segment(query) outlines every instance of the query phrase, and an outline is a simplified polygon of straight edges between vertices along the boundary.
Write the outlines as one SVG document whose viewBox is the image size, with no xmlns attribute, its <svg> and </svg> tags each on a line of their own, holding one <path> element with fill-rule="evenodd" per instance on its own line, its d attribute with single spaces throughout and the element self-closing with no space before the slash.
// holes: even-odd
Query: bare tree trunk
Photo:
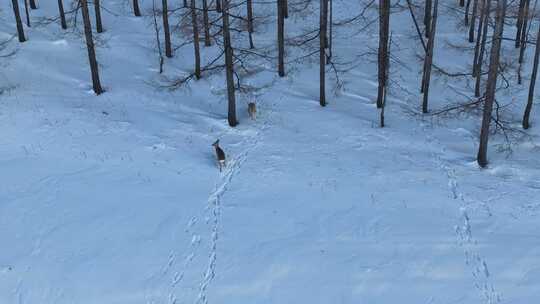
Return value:
<svg viewBox="0 0 540 304">
<path fill-rule="evenodd" d="M 464 7 L 465 5 L 465 1 L 464 0 L 460 0 L 459 5 L 461 6 L 459 7 Z"/>
<path fill-rule="evenodd" d="M 530 115 L 532 108 L 534 96 L 535 87 L 537 76 L 539 62 L 540 56 L 540 27 L 537 36 L 535 53 L 532 73 L 530 83 L 527 103 L 522 121 L 522 125 L 524 129 L 528 129 L 530 126 L 529 119 L 530 121 Z"/>
<path fill-rule="evenodd" d="M 134 15 L 138 17 L 141 16 L 140 7 L 139 9 L 139 4 L 138 0 L 133 0 L 133 5 Z"/>
<path fill-rule="evenodd" d="M 423 80 L 424 78 L 423 87 L 423 96 L 422 109 L 423 113 L 428 113 L 429 90 L 433 58 L 433 54 L 435 39 L 437 21 L 438 13 L 438 0 L 435 0 L 434 3 L 433 14 L 430 34 L 427 47 L 427 51 L 425 59 L 424 68 L 424 75 Z"/>
<path fill-rule="evenodd" d="M 96 29 L 97 33 L 102 33 L 103 31 L 102 21 L 101 17 L 101 13 L 100 0 L 93 0 L 94 4 L 95 11 L 96 25 Z"/>
<path fill-rule="evenodd" d="M 199 40 L 199 32 L 197 20 L 196 5 L 195 0 L 191 0 L 191 16 L 192 20 L 193 36 L 194 51 L 195 59 L 195 75 L 196 79 L 200 79 L 201 77 L 200 53 Z"/>
<path fill-rule="evenodd" d="M 64 8 L 63 4 L 63 0 L 58 0 L 58 5 L 60 18 L 61 24 L 62 29 L 67 29 L 67 25 Z"/>
<path fill-rule="evenodd" d="M 521 74 L 524 61 L 525 51 L 527 46 L 529 29 L 528 25 L 529 15 L 529 8 L 530 0 L 526 0 L 523 14 L 522 23 L 520 43 L 520 50 L 518 60 L 518 67 L 517 72 L 518 80 L 518 84 L 522 85 L 522 76 Z"/>
<path fill-rule="evenodd" d="M 424 21 L 425 31 L 425 37 L 428 38 L 429 38 L 430 28 L 432 16 L 432 0 L 426 0 L 425 3 Z"/>
<path fill-rule="evenodd" d="M 37 9 L 37 6 L 35 0 L 30 0 L 30 5 L 31 9 Z"/>
<path fill-rule="evenodd" d="M 480 50 L 478 56 L 476 73 L 475 93 L 475 97 L 480 97 L 481 86 L 482 72 L 482 68 L 483 64 L 488 32 L 490 12 L 491 10 L 491 0 L 485 0 L 485 7 L 484 11 L 485 17 L 482 32 L 482 39 L 480 46 Z"/>
<path fill-rule="evenodd" d="M 222 9 L 221 0 L 216 0 L 216 10 L 218 13 L 222 13 Z"/>
<path fill-rule="evenodd" d="M 277 11 L 278 19 L 277 17 L 278 33 L 278 73 L 280 77 L 285 77 L 284 58 L 284 50 L 285 52 L 284 43 L 284 0 L 277 0 Z"/>
<path fill-rule="evenodd" d="M 233 75 L 234 71 L 233 54 L 233 49 L 231 43 L 230 33 L 229 26 L 229 0 L 223 0 L 222 14 L 223 30 L 223 36 L 225 52 L 226 78 L 227 83 L 228 103 L 228 122 L 231 127 L 235 127 L 238 123 L 236 115 L 235 87 Z"/>
<path fill-rule="evenodd" d="M 516 29 L 515 44 L 515 48 L 519 48 L 520 46 L 520 40 L 522 32 L 525 3 L 526 0 L 520 0 L 519 6 L 518 15 L 516 22 Z"/>
<path fill-rule="evenodd" d="M 486 16 L 487 16 L 485 8 L 486 4 L 486 0 L 480 0 L 479 7 L 480 12 L 479 19 L 479 23 L 477 29 L 477 33 L 473 63 L 472 72 L 473 77 L 477 77 L 478 75 L 478 60 L 480 49 L 481 42 L 482 38 L 482 31 Z"/>
<path fill-rule="evenodd" d="M 159 28 L 157 18 L 156 8 L 155 1 L 157 0 L 152 0 L 152 9 L 153 21 L 154 29 L 156 37 L 156 43 L 158 51 L 159 57 L 159 73 L 161 74 L 163 71 L 163 65 L 164 61 L 159 32 Z"/>
<path fill-rule="evenodd" d="M 253 49 L 254 48 L 253 37 L 254 28 L 253 23 L 253 13 L 252 0 L 247 0 L 246 4 L 247 8 L 247 23 L 248 33 L 249 37 L 250 49 Z M 278 4 L 278 9 L 279 7 L 279 2 Z"/>
<path fill-rule="evenodd" d="M 329 18 L 328 29 L 329 27 L 328 34 L 328 42 L 327 49 L 328 47 L 327 63 L 328 65 L 331 61 L 332 56 L 333 32 L 333 0 L 329 0 Z"/>
<path fill-rule="evenodd" d="M 471 0 L 467 0 L 465 10 L 464 18 L 465 26 L 469 26 L 469 13 Z"/>
<path fill-rule="evenodd" d="M 387 78 L 386 71 L 388 70 L 386 66 L 388 62 L 388 50 L 389 28 L 390 0 L 379 0 L 379 37 L 378 60 L 378 87 L 377 104 L 377 108 L 381 108 L 383 107 L 386 84 L 387 84 Z"/>
<path fill-rule="evenodd" d="M 387 88 L 386 83 L 383 92 L 383 97 L 382 106 L 380 112 L 380 126 L 381 128 L 385 127 L 385 112 L 387 97 Z M 390 55 L 390 49 L 392 42 L 392 38 L 390 33 L 390 37 L 388 41 L 387 52 L 389 53 L 385 54 L 386 60 L 387 60 L 385 64 L 386 68 L 385 74 L 386 76 L 386 81 L 387 81 L 389 77 L 390 63 L 390 59 L 389 61 Z"/>
<path fill-rule="evenodd" d="M 188 3 L 187 0 L 183 0 L 183 7 L 186 8 L 188 7 Z"/>
<path fill-rule="evenodd" d="M 204 36 L 205 46 L 210 46 L 211 44 L 210 29 L 208 11 L 208 7 L 207 0 L 202 0 L 203 4 L 203 14 L 204 32 Z M 252 0 L 248 0 L 250 1 Z"/>
<path fill-rule="evenodd" d="M 283 10 L 284 18 L 288 18 L 289 17 L 288 8 L 288 0 L 283 0 L 283 7 L 284 5 Z"/>
<path fill-rule="evenodd" d="M 28 3 L 28 0 L 24 0 L 25 11 L 26 17 L 26 23 L 28 27 L 31 27 L 30 18 Z"/>
<path fill-rule="evenodd" d="M 500 59 L 500 52 L 502 41 L 502 36 L 503 32 L 506 7 L 506 0 L 497 0 L 497 13 L 494 33 L 490 57 L 490 64 L 485 98 L 482 124 L 481 128 L 480 141 L 477 159 L 478 164 L 483 168 L 487 166 L 487 154 L 489 131 L 493 105 L 495 98 L 495 94 L 497 83 L 498 71 Z"/>
<path fill-rule="evenodd" d="M 170 58 L 173 56 L 172 53 L 172 48 L 171 41 L 169 24 L 168 19 L 168 5 L 167 0 L 162 0 L 162 13 L 163 25 L 165 44 L 165 53 L 166 57 Z"/>
<path fill-rule="evenodd" d="M 98 65 L 96 57 L 94 44 L 92 34 L 92 30 L 91 25 L 90 16 L 87 4 L 87 0 L 80 0 L 81 8 L 83 19 L 85 36 L 88 53 L 93 85 L 94 92 L 98 95 L 104 92 L 101 86 L 99 76 Z"/>
<path fill-rule="evenodd" d="M 320 106 L 326 106 L 325 85 L 325 68 L 326 56 L 325 52 L 326 44 L 327 22 L 327 0 L 320 0 L 320 27 L 319 31 L 320 45 Z"/>
<path fill-rule="evenodd" d="M 472 11 L 471 20 L 469 28 L 469 42 L 474 42 L 474 31 L 476 23 L 476 20 L 478 8 L 478 0 L 474 0 L 473 5 Z"/>
<path fill-rule="evenodd" d="M 24 33 L 23 25 L 22 22 L 19 9 L 18 0 L 12 0 L 12 6 L 14 13 L 16 24 L 19 42 L 25 42 L 26 40 Z"/>
</svg>

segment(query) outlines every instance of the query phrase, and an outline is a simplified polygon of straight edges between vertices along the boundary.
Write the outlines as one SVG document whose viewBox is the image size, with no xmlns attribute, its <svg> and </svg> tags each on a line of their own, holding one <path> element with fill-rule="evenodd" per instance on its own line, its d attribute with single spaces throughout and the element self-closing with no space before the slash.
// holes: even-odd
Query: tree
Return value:
<svg viewBox="0 0 540 304">
<path fill-rule="evenodd" d="M 389 36 L 389 27 L 390 5 L 390 0 L 379 0 L 379 37 L 378 60 L 378 87 L 377 104 L 377 108 L 382 108 L 383 106 L 386 87 L 387 81 L 388 48 Z"/>
<path fill-rule="evenodd" d="M 211 44 L 210 29 L 208 11 L 208 7 L 207 0 L 202 0 L 203 6 L 203 18 L 204 36 L 205 46 L 210 46 Z"/>
<path fill-rule="evenodd" d="M 284 4 L 284 0 L 277 0 L 277 16 L 278 14 L 277 22 L 278 28 L 277 32 L 278 36 L 278 73 L 280 77 L 285 77 L 284 58 L 284 9 L 285 11 Z"/>
<path fill-rule="evenodd" d="M 320 91 L 319 102 L 322 107 L 326 106 L 325 85 L 325 72 L 326 55 L 325 50 L 326 46 L 327 20 L 327 11 L 328 7 L 327 4 L 327 0 L 320 0 L 320 26 L 319 30 L 320 50 L 319 49 L 320 57 Z"/>
<path fill-rule="evenodd" d="M 425 2 L 424 19 L 425 33 L 425 37 L 428 38 L 429 38 L 430 28 L 431 24 L 432 12 L 432 0 L 426 0 Z"/>
<path fill-rule="evenodd" d="M 171 41 L 169 24 L 168 19 L 168 5 L 167 0 L 162 0 L 162 11 L 163 27 L 165 42 L 165 53 L 166 57 L 170 58 L 173 56 L 172 53 L 172 48 Z"/>
<path fill-rule="evenodd" d="M 480 138 L 480 143 L 477 158 L 478 165 L 483 168 L 487 166 L 487 154 L 489 131 L 493 105 L 495 98 L 495 93 L 496 89 L 500 58 L 500 54 L 506 9 L 506 0 L 497 0 L 497 13 L 495 22 L 495 26 L 490 55 L 490 63 L 486 88 L 486 93 L 484 103 L 483 117 L 482 122 Z"/>
<path fill-rule="evenodd" d="M 25 36 L 22 22 L 19 9 L 18 1 L 16 0 L 12 0 L 12 6 L 16 23 L 17 30 L 19 42 L 25 42 L 26 40 Z"/>
<path fill-rule="evenodd" d="M 94 4 L 95 13 L 96 23 L 96 30 L 98 33 L 102 33 L 103 31 L 102 21 L 101 14 L 100 0 L 93 0 Z"/>
<path fill-rule="evenodd" d="M 133 5 L 134 15 L 138 17 L 141 16 L 140 7 L 139 9 L 139 4 L 138 0 L 133 0 Z"/>
<path fill-rule="evenodd" d="M 218 13 L 222 13 L 222 9 L 221 0 L 216 0 L 216 10 Z"/>
<path fill-rule="evenodd" d="M 479 53 L 476 62 L 476 74 L 475 93 L 475 97 L 480 97 L 480 93 L 482 73 L 482 68 L 487 39 L 487 35 L 489 23 L 489 19 L 491 7 L 491 0 L 484 0 L 485 4 L 483 12 L 484 18 L 482 32 L 481 36 L 482 36 L 481 40 Z M 478 40 L 481 38 L 477 38 Z M 474 71 L 473 74 L 474 77 Z"/>
<path fill-rule="evenodd" d="M 30 0 L 30 5 L 31 9 L 37 9 L 37 6 L 35 0 Z"/>
<path fill-rule="evenodd" d="M 81 9 L 83 18 L 85 37 L 88 52 L 89 62 L 90 66 L 94 92 L 98 95 L 103 93 L 99 77 L 98 65 L 96 57 L 94 43 L 93 41 L 91 24 L 89 11 L 87 3 L 87 0 L 80 0 Z"/>
<path fill-rule="evenodd" d="M 478 8 L 478 0 L 474 0 L 473 5 L 472 11 L 471 20 L 469 28 L 469 42 L 474 42 L 474 31 L 476 23 L 476 20 Z"/>
<path fill-rule="evenodd" d="M 422 89 L 423 95 L 422 110 L 423 114 L 428 112 L 429 90 L 431 74 L 433 57 L 435 38 L 437 21 L 438 13 L 438 0 L 435 0 L 433 7 L 432 22 L 430 26 L 430 33 L 427 48 L 426 57 L 425 55 Z"/>
<path fill-rule="evenodd" d="M 253 36 L 254 29 L 253 22 L 253 9 L 252 0 L 246 0 L 247 16 L 247 28 L 249 37 L 250 49 L 254 49 Z M 278 1 L 278 10 L 279 8 L 279 0 Z"/>
<path fill-rule="evenodd" d="M 199 40 L 199 33 L 197 19 L 196 8 L 197 10 L 195 0 L 191 0 L 191 16 L 192 22 L 193 36 L 193 40 L 195 56 L 195 75 L 196 79 L 200 79 L 201 75 L 200 57 Z"/>
<path fill-rule="evenodd" d="M 67 29 L 67 25 L 64 8 L 62 0 L 58 0 L 58 5 L 60 18 L 61 24 L 62 29 Z"/>
<path fill-rule="evenodd" d="M 231 43 L 229 23 L 229 0 L 223 0 L 222 12 L 223 32 L 223 41 L 225 52 L 226 78 L 227 83 L 228 103 L 228 122 L 231 127 L 237 126 L 238 122 L 236 116 L 235 86 L 234 81 L 233 75 L 234 71 L 233 55 L 233 49 Z"/>
<path fill-rule="evenodd" d="M 529 88 L 527 104 L 525 110 L 522 122 L 523 129 L 528 129 L 530 125 L 529 121 L 530 119 L 530 113 L 531 113 L 534 96 L 535 87 L 537 76 L 539 62 L 540 56 L 540 27 L 537 36 L 533 67 Z"/>
<path fill-rule="evenodd" d="M 26 23 L 28 27 L 31 27 L 30 18 L 28 3 L 28 0 L 24 0 L 25 11 L 26 19 Z"/>
</svg>

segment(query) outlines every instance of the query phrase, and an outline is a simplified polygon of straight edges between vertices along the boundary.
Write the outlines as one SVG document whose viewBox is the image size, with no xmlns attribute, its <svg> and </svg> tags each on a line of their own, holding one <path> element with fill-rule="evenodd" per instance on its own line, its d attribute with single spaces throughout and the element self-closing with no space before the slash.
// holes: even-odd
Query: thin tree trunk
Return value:
<svg viewBox="0 0 540 304">
<path fill-rule="evenodd" d="M 522 85 L 522 77 L 521 73 L 524 60 L 525 52 L 528 41 L 528 35 L 529 29 L 528 25 L 529 13 L 529 8 L 530 0 L 526 0 L 524 9 L 522 25 L 522 29 L 520 41 L 520 50 L 518 60 L 518 69 L 517 73 L 518 79 L 518 84 Z"/>
<path fill-rule="evenodd" d="M 480 49 L 477 62 L 477 67 L 476 74 L 477 72 L 475 87 L 475 97 L 480 97 L 481 85 L 482 73 L 482 69 L 484 58 L 485 51 L 487 40 L 487 36 L 489 24 L 489 20 L 491 7 L 491 0 L 485 0 L 486 4 L 485 5 L 485 18 L 483 26 L 481 43 L 480 45 Z"/>
<path fill-rule="evenodd" d="M 61 24 L 62 29 L 67 29 L 67 25 L 64 8 L 63 4 L 63 0 L 58 0 L 58 5 L 60 18 Z"/>
<path fill-rule="evenodd" d="M 236 115 L 235 86 L 233 75 L 234 71 L 233 56 L 233 49 L 231 43 L 230 33 L 229 26 L 229 17 L 228 13 L 229 9 L 229 0 L 223 0 L 222 14 L 223 30 L 223 36 L 225 52 L 226 78 L 227 83 L 228 103 L 228 122 L 231 127 L 235 127 L 238 123 Z"/>
<path fill-rule="evenodd" d="M 537 36 L 533 67 L 530 83 L 527 103 L 522 121 L 522 125 L 524 129 L 528 129 L 530 126 L 530 115 L 532 108 L 534 96 L 535 87 L 537 76 L 539 62 L 540 56 L 540 27 Z"/>
<path fill-rule="evenodd" d="M 31 27 L 30 18 L 28 2 L 28 0 L 24 0 L 25 11 L 26 17 L 26 23 L 28 27 Z"/>
<path fill-rule="evenodd" d="M 464 18 L 465 26 L 469 26 L 469 16 L 470 6 L 471 0 L 467 0 L 465 10 Z"/>
<path fill-rule="evenodd" d="M 247 8 L 247 23 L 248 33 L 249 37 L 250 49 L 253 49 L 254 48 L 253 37 L 254 28 L 253 23 L 253 13 L 252 0 L 247 0 L 246 4 Z M 278 6 L 279 8 L 279 3 Z"/>
<path fill-rule="evenodd" d="M 30 5 L 31 9 L 37 9 L 37 6 L 35 0 L 30 0 Z"/>
<path fill-rule="evenodd" d="M 133 5 L 134 15 L 138 17 L 142 15 L 141 14 L 138 0 L 133 0 Z"/>
<path fill-rule="evenodd" d="M 204 32 L 204 36 L 205 46 L 210 46 L 211 44 L 210 29 L 208 11 L 208 7 L 207 0 L 202 0 L 203 4 L 203 14 Z M 250 1 L 252 0 L 248 0 Z"/>
<path fill-rule="evenodd" d="M 284 45 L 284 0 L 277 0 L 277 14 L 278 16 L 277 21 L 278 31 L 277 29 L 278 39 L 278 73 L 280 77 L 285 77 L 284 58 L 284 54 L 285 50 Z"/>
<path fill-rule="evenodd" d="M 460 0 L 459 5 L 461 6 L 459 7 L 464 7 L 465 5 L 465 1 L 464 0 Z"/>
<path fill-rule="evenodd" d="M 503 32 L 506 7 L 506 0 L 497 0 L 497 13 L 494 33 L 490 57 L 490 63 L 486 93 L 484 104 L 483 118 L 482 122 L 479 148 L 477 158 L 478 163 L 482 168 L 487 166 L 487 153 L 489 133 L 493 104 L 495 99 L 495 95 L 497 84 L 498 71 L 500 59 L 500 52 L 502 41 L 502 36 Z"/>
<path fill-rule="evenodd" d="M 431 74 L 433 57 L 435 38 L 437 22 L 438 12 L 438 0 L 434 0 L 434 4 L 432 22 L 431 27 L 430 36 L 428 41 L 427 52 L 425 59 L 424 72 L 423 95 L 422 109 L 423 113 L 428 113 L 429 90 Z"/>
<path fill-rule="evenodd" d="M 478 0 L 474 0 L 473 5 L 471 19 L 469 29 L 469 42 L 474 42 L 474 33 L 476 22 L 477 13 L 478 9 Z"/>
<path fill-rule="evenodd" d="M 183 7 L 186 8 L 188 7 L 188 3 L 187 0 L 183 0 Z"/>
<path fill-rule="evenodd" d="M 523 19 L 525 3 L 526 0 L 520 0 L 519 6 L 518 15 L 516 22 L 516 29 L 515 44 L 515 48 L 519 48 L 520 46 L 520 40 L 522 31 L 523 23 Z"/>
<path fill-rule="evenodd" d="M 97 33 L 101 33 L 103 32 L 103 28 L 101 14 L 100 0 L 93 0 L 94 4 L 95 11 L 96 25 L 96 29 Z"/>
<path fill-rule="evenodd" d="M 171 41 L 169 24 L 168 19 L 168 5 L 167 0 L 162 0 L 162 11 L 163 27 L 164 31 L 165 47 L 165 53 L 166 57 L 170 58 L 173 56 L 172 52 L 172 48 Z"/>
<path fill-rule="evenodd" d="M 387 77 L 386 73 L 387 69 L 386 65 L 388 61 L 387 57 L 388 53 L 389 25 L 389 18 L 390 0 L 379 0 L 379 37 L 378 60 L 378 87 L 377 104 L 377 108 L 381 108 L 383 107 L 385 91 L 387 81 Z"/>
<path fill-rule="evenodd" d="M 329 27 L 328 34 L 328 43 L 327 48 L 328 46 L 327 65 L 331 62 L 332 55 L 333 35 L 333 0 L 329 0 L 329 18 L 328 29 Z"/>
<path fill-rule="evenodd" d="M 191 16 L 192 20 L 193 36 L 194 51 L 195 57 L 195 75 L 197 79 L 201 78 L 200 54 L 199 41 L 199 33 L 197 20 L 196 5 L 195 0 L 191 0 Z"/>
<path fill-rule="evenodd" d="M 81 8 L 83 19 L 85 36 L 88 53 L 89 61 L 91 72 L 94 92 L 98 95 L 104 92 L 101 86 L 99 76 L 98 65 L 96 57 L 94 44 L 92 34 L 92 30 L 91 25 L 90 16 L 87 4 L 87 0 L 80 0 Z"/>
<path fill-rule="evenodd" d="M 22 22 L 19 9 L 18 0 L 12 0 L 12 6 L 16 23 L 17 31 L 18 35 L 18 39 L 21 43 L 26 41 Z"/>
<path fill-rule="evenodd" d="M 288 0 L 283 0 L 283 10 L 284 18 L 288 18 L 289 17 L 288 8 Z"/>
<path fill-rule="evenodd" d="M 222 13 L 222 9 L 221 0 L 216 0 L 216 10 L 218 13 Z"/>
<path fill-rule="evenodd" d="M 425 3 L 424 21 L 425 31 L 425 37 L 428 38 L 429 38 L 430 28 L 432 16 L 432 0 L 426 0 Z"/>
<path fill-rule="evenodd" d="M 156 43 L 158 51 L 159 57 L 159 73 L 161 74 L 163 71 L 163 64 L 164 62 L 163 55 L 160 38 L 159 32 L 159 28 L 157 19 L 156 14 L 156 9 L 155 0 L 152 0 L 152 8 L 154 28 L 156 39 Z"/>
<path fill-rule="evenodd" d="M 472 73 L 473 77 L 477 77 L 478 75 L 478 60 L 480 49 L 482 37 L 482 31 L 486 16 L 487 15 L 485 9 L 486 4 L 486 0 L 480 0 L 479 7 L 480 12 L 479 19 L 479 23 L 477 29 L 477 35 L 476 39 L 474 57 L 473 62 Z"/>
<path fill-rule="evenodd" d="M 326 44 L 327 20 L 327 0 L 320 0 L 320 27 L 319 31 L 320 45 L 320 106 L 326 106 L 325 85 L 325 68 L 326 56 L 325 52 Z"/>
</svg>

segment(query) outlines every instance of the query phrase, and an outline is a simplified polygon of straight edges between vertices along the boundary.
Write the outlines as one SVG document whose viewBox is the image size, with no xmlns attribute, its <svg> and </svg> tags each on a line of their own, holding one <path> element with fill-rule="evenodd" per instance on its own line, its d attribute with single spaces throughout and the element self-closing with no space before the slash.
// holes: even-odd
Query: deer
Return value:
<svg viewBox="0 0 540 304">
<path fill-rule="evenodd" d="M 211 145 L 215 148 L 216 157 L 218 162 L 218 166 L 221 173 L 222 172 L 222 168 L 226 166 L 226 159 L 224 151 L 223 151 L 219 145 L 219 139 Z"/>
<path fill-rule="evenodd" d="M 248 111 L 249 117 L 253 120 L 257 119 L 256 118 L 257 111 L 256 107 L 256 103 L 254 102 L 249 102 L 248 105 Z"/>
</svg>

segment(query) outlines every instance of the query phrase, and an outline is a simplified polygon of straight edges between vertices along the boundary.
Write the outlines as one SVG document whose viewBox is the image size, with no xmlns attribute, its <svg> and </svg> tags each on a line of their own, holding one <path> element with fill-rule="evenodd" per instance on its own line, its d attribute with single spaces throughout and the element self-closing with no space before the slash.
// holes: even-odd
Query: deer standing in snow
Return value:
<svg viewBox="0 0 540 304">
<path fill-rule="evenodd" d="M 248 111 L 249 117 L 253 120 L 257 119 L 256 118 L 257 110 L 256 111 L 256 106 L 255 102 L 249 102 L 248 105 Z"/>
<path fill-rule="evenodd" d="M 224 151 L 220 148 L 219 143 L 219 139 L 211 145 L 214 147 L 218 164 L 221 173 L 223 167 L 227 166 L 226 165 L 226 159 Z"/>
</svg>

